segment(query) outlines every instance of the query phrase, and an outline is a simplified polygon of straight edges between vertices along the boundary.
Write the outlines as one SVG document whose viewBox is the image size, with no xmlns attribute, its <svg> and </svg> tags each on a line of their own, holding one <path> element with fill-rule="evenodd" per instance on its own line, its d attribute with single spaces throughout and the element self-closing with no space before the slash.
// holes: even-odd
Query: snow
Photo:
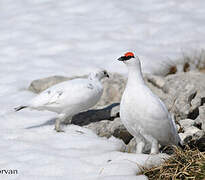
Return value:
<svg viewBox="0 0 205 180">
<path fill-rule="evenodd" d="M 122 1 L 112 0 L 108 1 L 100 0 L 96 1 L 70 0 L 26 0 L 0 0 L 0 96 L 1 114 L 0 119 L 1 123 L 0 130 L 0 165 L 2 169 L 19 169 L 19 175 L 0 175 L 0 179 L 40 179 L 64 179 L 89 180 L 100 179 L 104 180 L 111 179 L 143 179 L 143 176 L 135 176 L 139 169 L 138 164 L 143 165 L 151 160 L 155 156 L 130 154 L 120 152 L 123 145 L 121 141 L 113 138 L 107 139 L 98 137 L 88 129 L 72 125 L 65 128 L 66 132 L 57 134 L 53 129 L 55 113 L 24 110 L 18 113 L 12 112 L 12 108 L 30 100 L 34 95 L 26 90 L 31 80 L 53 75 L 64 75 L 68 76 L 86 74 L 100 66 L 112 72 L 126 73 L 126 67 L 115 59 L 127 51 L 133 51 L 141 58 L 144 72 L 156 73 L 167 63 L 172 59 L 178 58 L 184 52 L 190 53 L 205 47 L 205 34 L 204 13 L 205 2 L 201 0 L 196 1 L 190 0 L 171 0 L 167 1 L 159 0 L 126 0 Z"/>
</svg>

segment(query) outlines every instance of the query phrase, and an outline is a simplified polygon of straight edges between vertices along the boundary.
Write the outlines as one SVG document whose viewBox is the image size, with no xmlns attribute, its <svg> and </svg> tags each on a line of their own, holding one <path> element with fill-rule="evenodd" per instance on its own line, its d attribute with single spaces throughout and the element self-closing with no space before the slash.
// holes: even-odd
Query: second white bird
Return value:
<svg viewBox="0 0 205 180">
<path fill-rule="evenodd" d="M 28 107 L 29 108 L 39 110 L 45 110 L 52 111 L 58 113 L 55 125 L 55 129 L 57 132 L 61 132 L 60 123 L 66 119 L 70 119 L 70 122 L 74 115 L 80 112 L 88 109 L 95 105 L 99 100 L 103 92 L 103 88 L 102 84 L 100 80 L 105 77 L 109 77 L 107 71 L 103 70 L 99 70 L 91 73 L 87 79 L 80 78 L 68 81 L 63 82 L 53 86 L 47 89 L 41 93 L 33 99 L 27 104 L 14 109 L 17 111 Z"/>
</svg>

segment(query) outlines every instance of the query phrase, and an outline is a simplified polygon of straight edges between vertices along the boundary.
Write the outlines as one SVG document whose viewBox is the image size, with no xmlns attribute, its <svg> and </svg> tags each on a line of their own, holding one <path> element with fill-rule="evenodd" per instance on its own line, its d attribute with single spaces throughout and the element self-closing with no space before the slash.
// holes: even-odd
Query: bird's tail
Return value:
<svg viewBox="0 0 205 180">
<path fill-rule="evenodd" d="M 177 147 L 178 146 L 183 149 L 185 147 L 184 144 L 179 135 L 178 132 L 175 121 L 175 117 L 174 114 L 171 114 L 171 119 L 174 127 L 173 130 L 173 134 L 175 135 L 173 145 L 174 143 Z"/>
<path fill-rule="evenodd" d="M 15 111 L 19 111 L 23 109 L 29 107 L 27 106 L 21 106 L 14 108 Z"/>
<path fill-rule="evenodd" d="M 178 146 L 182 149 L 186 148 L 185 147 L 184 143 L 181 141 L 178 143 Z"/>
</svg>

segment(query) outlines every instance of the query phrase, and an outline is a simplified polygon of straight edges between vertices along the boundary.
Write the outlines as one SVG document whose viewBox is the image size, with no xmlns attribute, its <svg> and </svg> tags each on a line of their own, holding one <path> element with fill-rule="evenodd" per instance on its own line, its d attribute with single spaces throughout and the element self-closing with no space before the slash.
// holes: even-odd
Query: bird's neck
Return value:
<svg viewBox="0 0 205 180">
<path fill-rule="evenodd" d="M 128 66 L 128 80 L 127 84 L 128 86 L 131 85 L 131 86 L 134 85 L 138 85 L 143 84 L 143 85 L 145 84 L 141 70 L 141 67 L 139 66 Z"/>
<path fill-rule="evenodd" d="M 94 84 L 92 83 L 96 84 L 99 84 L 100 83 L 100 79 L 97 77 L 93 76 L 89 76 L 88 78 L 90 82 L 90 83 Z"/>
<path fill-rule="evenodd" d="M 100 80 L 96 75 L 90 74 L 92 75 L 89 75 L 88 79 L 91 81 L 99 81 Z"/>
</svg>

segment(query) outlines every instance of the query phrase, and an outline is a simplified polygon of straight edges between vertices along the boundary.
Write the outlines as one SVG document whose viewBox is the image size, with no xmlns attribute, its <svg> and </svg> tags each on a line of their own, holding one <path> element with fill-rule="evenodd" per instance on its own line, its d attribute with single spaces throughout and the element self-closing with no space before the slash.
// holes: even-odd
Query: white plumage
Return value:
<svg viewBox="0 0 205 180">
<path fill-rule="evenodd" d="M 128 130 L 136 139 L 137 146 L 135 151 L 138 153 L 142 153 L 144 148 L 147 141 L 151 143 L 151 153 L 159 153 L 159 143 L 162 145 L 177 145 L 180 143 L 180 139 L 176 129 L 176 126 L 174 121 L 163 102 L 147 87 L 144 81 L 141 70 L 141 66 L 139 58 L 135 58 L 133 53 L 129 52 L 123 56 L 118 59 L 126 64 L 128 69 L 128 81 L 124 92 L 122 98 L 120 106 L 120 116 L 123 123 Z"/>
<path fill-rule="evenodd" d="M 68 81 L 63 82 L 53 86 L 47 89 L 38 95 L 34 98 L 26 105 L 15 108 L 16 112 L 24 108 L 29 108 L 39 110 L 45 110 L 52 111 L 58 113 L 58 116 L 56 120 L 55 126 L 55 130 L 59 132 L 62 131 L 60 127 L 60 123 L 66 119 L 72 119 L 72 116 L 80 112 L 88 109 L 95 105 L 99 100 L 103 92 L 103 88 L 102 84 L 100 80 L 105 77 L 109 77 L 105 70 L 100 70 L 91 73 L 87 79 L 80 78 Z"/>
</svg>

